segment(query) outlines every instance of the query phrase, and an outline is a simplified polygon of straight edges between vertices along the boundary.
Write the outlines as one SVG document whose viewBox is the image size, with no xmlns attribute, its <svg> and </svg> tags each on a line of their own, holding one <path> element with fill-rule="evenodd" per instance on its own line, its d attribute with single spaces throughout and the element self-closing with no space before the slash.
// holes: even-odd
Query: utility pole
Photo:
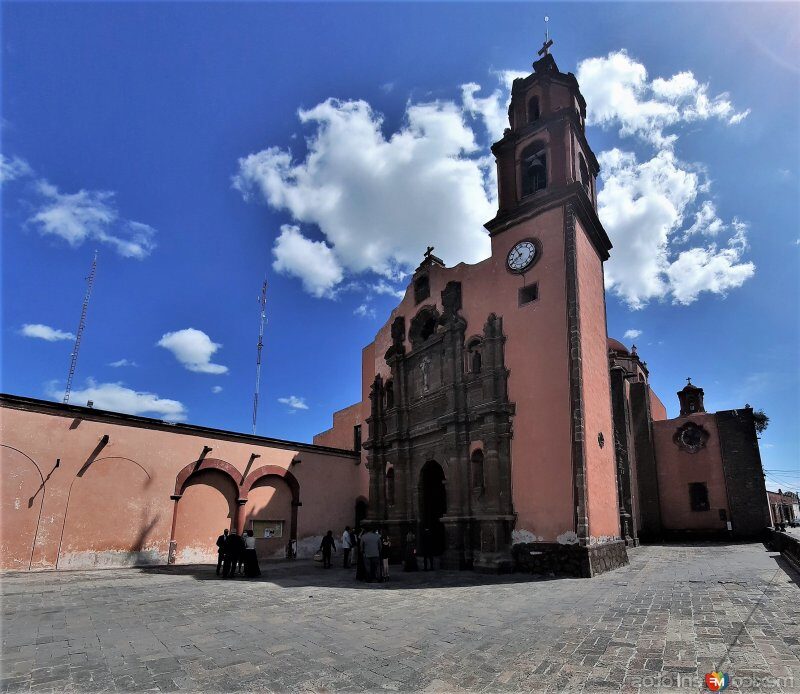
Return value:
<svg viewBox="0 0 800 694">
<path fill-rule="evenodd" d="M 86 279 L 87 283 L 86 291 L 82 307 L 79 325 L 77 331 L 68 374 L 64 396 L 63 403 L 67 404 L 69 400 L 71 389 L 83 333 L 85 326 L 88 306 L 95 277 L 97 262 L 97 251 L 95 251 L 89 275 Z"/>
<path fill-rule="evenodd" d="M 261 364 L 261 359 L 263 344 L 264 328 L 266 320 L 266 313 L 265 309 L 266 305 L 267 279 L 263 282 L 260 300 L 260 313 L 259 334 L 257 348 L 256 381 L 253 405 L 252 424 L 253 434 L 256 434 L 257 411 L 258 409 L 260 382 Z"/>
</svg>

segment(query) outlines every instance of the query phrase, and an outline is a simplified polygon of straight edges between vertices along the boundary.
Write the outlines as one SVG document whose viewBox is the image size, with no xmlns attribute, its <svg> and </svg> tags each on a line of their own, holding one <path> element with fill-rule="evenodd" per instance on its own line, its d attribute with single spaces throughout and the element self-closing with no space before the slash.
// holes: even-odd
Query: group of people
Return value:
<svg viewBox="0 0 800 694">
<path fill-rule="evenodd" d="M 356 571 L 355 576 L 357 580 L 372 582 L 389 580 L 389 558 L 391 551 L 391 541 L 387 532 L 377 527 L 351 529 L 348 525 L 343 532 L 340 540 L 343 556 L 343 568 L 348 569 L 355 563 Z M 403 571 L 417 571 L 419 567 L 417 561 L 417 538 L 410 529 L 405 538 L 403 550 Z M 427 526 L 422 532 L 420 545 L 425 571 L 433 568 L 433 535 Z M 324 568 L 332 568 L 332 553 L 336 551 L 336 543 L 333 532 L 329 530 L 323 538 L 319 549 Z"/>
<path fill-rule="evenodd" d="M 241 536 L 236 533 L 235 528 L 232 533 L 226 528 L 216 541 L 218 552 L 218 559 L 216 574 L 225 578 L 232 578 L 238 575 L 250 578 L 260 576 L 261 573 L 255 548 L 255 538 L 252 530 L 243 531 Z"/>
</svg>

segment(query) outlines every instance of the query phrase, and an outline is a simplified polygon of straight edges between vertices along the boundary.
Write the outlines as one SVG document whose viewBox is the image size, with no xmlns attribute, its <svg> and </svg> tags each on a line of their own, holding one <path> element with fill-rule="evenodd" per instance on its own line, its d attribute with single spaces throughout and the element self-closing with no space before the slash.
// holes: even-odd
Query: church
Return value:
<svg viewBox="0 0 800 694">
<path fill-rule="evenodd" d="M 430 530 L 442 567 L 491 572 L 519 570 L 591 577 L 628 563 L 628 551 L 643 541 L 676 538 L 755 538 L 771 523 L 752 408 L 706 413 L 701 388 L 689 382 L 678 394 L 681 415 L 673 420 L 648 384 L 649 371 L 635 350 L 607 336 L 603 264 L 614 250 L 596 211 L 598 163 L 585 135 L 586 104 L 574 74 L 560 72 L 547 42 L 528 77 L 514 81 L 506 131 L 492 149 L 497 165 L 499 209 L 485 225 L 491 240 L 491 256 L 478 264 L 447 267 L 428 247 L 401 300 L 362 354 L 362 400 L 334 414 L 332 427 L 307 444 L 59 404 L 12 395 L 2 395 L 2 568 L 16 570 L 71 568 L 214 561 L 214 539 L 224 526 L 256 531 L 260 556 L 280 556 L 287 544 L 313 553 L 326 529 L 369 523 L 386 530 L 399 557 L 408 534 Z"/>
</svg>

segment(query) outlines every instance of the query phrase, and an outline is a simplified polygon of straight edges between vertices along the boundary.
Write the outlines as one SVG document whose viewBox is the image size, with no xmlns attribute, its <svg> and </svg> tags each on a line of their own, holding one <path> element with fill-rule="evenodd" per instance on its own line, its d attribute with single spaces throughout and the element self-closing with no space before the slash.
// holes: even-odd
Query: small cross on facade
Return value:
<svg viewBox="0 0 800 694">
<path fill-rule="evenodd" d="M 432 254 L 434 247 L 432 246 L 428 246 L 426 252 L 425 250 L 424 256 L 425 258 L 429 258 Z"/>
<path fill-rule="evenodd" d="M 687 377 L 687 384 L 690 385 L 691 385 L 691 377 Z"/>
</svg>

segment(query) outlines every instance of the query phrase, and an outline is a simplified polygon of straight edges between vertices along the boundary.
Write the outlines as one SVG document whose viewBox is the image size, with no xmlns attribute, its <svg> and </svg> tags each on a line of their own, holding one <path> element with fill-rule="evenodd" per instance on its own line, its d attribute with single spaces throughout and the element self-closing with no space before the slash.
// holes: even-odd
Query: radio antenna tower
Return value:
<svg viewBox="0 0 800 694">
<path fill-rule="evenodd" d="M 67 404 L 69 400 L 73 378 L 75 373 L 79 350 L 86 321 L 87 310 L 96 273 L 97 259 L 97 251 L 95 251 L 89 275 L 86 279 L 87 285 L 86 291 L 82 307 L 79 325 L 77 331 L 68 374 L 64 396 L 63 403 Z"/>
<path fill-rule="evenodd" d="M 265 279 L 262 286 L 261 296 L 259 300 L 260 306 L 260 314 L 259 333 L 257 349 L 256 380 L 253 407 L 252 423 L 253 433 L 255 436 L 256 430 L 257 414 L 259 398 L 261 363 L 261 357 L 263 345 L 264 328 L 266 320 L 266 304 L 267 280 Z"/>
</svg>

